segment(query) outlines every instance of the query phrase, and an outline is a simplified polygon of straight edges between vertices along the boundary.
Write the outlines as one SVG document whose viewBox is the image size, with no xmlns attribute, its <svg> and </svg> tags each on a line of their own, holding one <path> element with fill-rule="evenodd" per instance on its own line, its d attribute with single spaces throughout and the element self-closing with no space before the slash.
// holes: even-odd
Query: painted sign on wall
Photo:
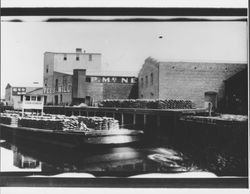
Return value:
<svg viewBox="0 0 250 194">
<path fill-rule="evenodd" d="M 12 96 L 17 96 L 26 94 L 26 88 L 24 87 L 13 87 L 12 90 Z"/>
<path fill-rule="evenodd" d="M 49 87 L 45 87 L 43 93 L 45 94 L 60 93 L 71 93 L 72 91 L 72 86 L 70 85 L 66 86 L 68 87 L 64 86 L 66 87 L 59 86 L 56 90 L 56 88 Z"/>
<path fill-rule="evenodd" d="M 105 76 L 106 77 L 102 76 L 90 76 L 92 77 L 87 77 L 88 82 L 99 83 L 119 83 L 128 84 L 132 84 L 136 82 L 136 78 L 134 77 L 121 77 Z"/>
<path fill-rule="evenodd" d="M 22 106 L 23 109 L 43 109 L 43 100 L 41 101 L 23 101 Z"/>
</svg>

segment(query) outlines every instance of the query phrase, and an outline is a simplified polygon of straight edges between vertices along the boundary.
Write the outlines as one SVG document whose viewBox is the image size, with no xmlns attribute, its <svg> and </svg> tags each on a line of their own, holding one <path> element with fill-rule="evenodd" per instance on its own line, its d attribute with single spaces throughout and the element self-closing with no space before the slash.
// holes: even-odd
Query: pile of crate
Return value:
<svg viewBox="0 0 250 194">
<path fill-rule="evenodd" d="M 189 100 L 165 100 L 139 99 L 115 99 L 111 99 L 109 100 L 104 100 L 100 102 L 99 102 L 98 106 L 101 107 L 108 107 L 127 108 L 137 108 L 156 109 L 192 109 L 193 107 L 193 103 Z"/>
</svg>

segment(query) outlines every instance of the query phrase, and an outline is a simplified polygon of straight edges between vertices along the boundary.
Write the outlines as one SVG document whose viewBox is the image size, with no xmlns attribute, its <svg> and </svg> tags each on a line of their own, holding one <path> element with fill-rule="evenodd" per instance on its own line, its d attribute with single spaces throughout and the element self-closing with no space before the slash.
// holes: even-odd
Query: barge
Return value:
<svg viewBox="0 0 250 194">
<path fill-rule="evenodd" d="M 87 144 L 96 145 L 125 145 L 135 143 L 143 140 L 143 132 L 141 131 L 124 129 L 114 130 L 93 130 L 85 132 L 79 131 L 63 131 L 43 129 L 34 128 L 22 127 L 13 126 L 4 124 L 0 124 L 0 129 L 1 139 L 10 138 L 22 138 L 33 141 L 52 144 L 69 147 L 78 147 L 83 146 Z"/>
<path fill-rule="evenodd" d="M 1 117 L 0 124 L 0 139 L 16 139 L 21 138 L 32 141 L 51 144 L 62 146 L 73 147 L 79 147 L 89 145 L 109 145 L 114 146 L 132 144 L 137 143 L 143 140 L 144 133 L 140 130 L 132 130 L 128 129 L 120 128 L 114 119 L 105 117 L 101 119 L 100 117 L 93 117 L 95 118 L 87 117 L 72 117 L 60 116 L 56 119 L 45 119 L 45 117 L 21 117 L 12 115 L 11 117 Z"/>
</svg>

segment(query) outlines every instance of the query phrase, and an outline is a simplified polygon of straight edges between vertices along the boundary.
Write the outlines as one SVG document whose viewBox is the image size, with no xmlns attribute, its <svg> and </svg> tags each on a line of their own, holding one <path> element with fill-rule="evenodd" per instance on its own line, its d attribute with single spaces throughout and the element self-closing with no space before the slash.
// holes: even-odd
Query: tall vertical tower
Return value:
<svg viewBox="0 0 250 194">
<path fill-rule="evenodd" d="M 61 97 L 61 92 L 68 93 L 67 99 L 69 99 L 65 101 L 70 101 L 71 97 L 72 77 L 74 69 L 85 69 L 86 73 L 91 72 L 98 72 L 102 71 L 101 53 L 87 53 L 80 48 L 76 48 L 75 53 L 68 53 L 46 52 L 44 54 L 44 70 L 43 74 L 44 80 L 44 94 L 46 94 L 45 99 L 46 103 L 50 103 L 54 104 L 56 100 L 56 102 L 60 103 L 65 100 Z"/>
</svg>

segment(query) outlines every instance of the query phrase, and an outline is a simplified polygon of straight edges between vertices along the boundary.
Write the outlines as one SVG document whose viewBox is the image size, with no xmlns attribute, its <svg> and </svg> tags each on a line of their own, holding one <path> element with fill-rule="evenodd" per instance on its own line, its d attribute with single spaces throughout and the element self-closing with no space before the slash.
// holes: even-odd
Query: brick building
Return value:
<svg viewBox="0 0 250 194">
<path fill-rule="evenodd" d="M 224 81 L 225 85 L 225 111 L 228 113 L 238 114 L 242 114 L 247 115 L 248 113 L 248 74 L 247 69 L 244 69 L 228 79 Z"/>
<path fill-rule="evenodd" d="M 122 72 L 106 72 L 102 70 L 101 53 L 88 53 L 84 52 L 80 49 L 76 49 L 76 53 L 59 53 L 45 52 L 44 57 L 44 95 L 45 104 L 56 104 L 67 105 L 85 103 L 89 105 L 104 99 L 112 99 L 137 98 L 137 87 L 135 75 Z"/>
<path fill-rule="evenodd" d="M 150 99 L 177 99 L 190 100 L 194 103 L 196 107 L 204 107 L 205 97 L 205 93 L 209 94 L 210 93 L 216 94 L 216 102 L 218 102 L 219 109 L 223 104 L 225 90 L 225 86 L 224 81 L 231 77 L 242 70 L 247 68 L 247 64 L 225 63 L 208 63 L 186 62 L 160 62 L 156 60 L 151 58 L 147 58 L 141 69 L 139 73 L 138 80 L 138 92 L 139 98 Z"/>
</svg>

